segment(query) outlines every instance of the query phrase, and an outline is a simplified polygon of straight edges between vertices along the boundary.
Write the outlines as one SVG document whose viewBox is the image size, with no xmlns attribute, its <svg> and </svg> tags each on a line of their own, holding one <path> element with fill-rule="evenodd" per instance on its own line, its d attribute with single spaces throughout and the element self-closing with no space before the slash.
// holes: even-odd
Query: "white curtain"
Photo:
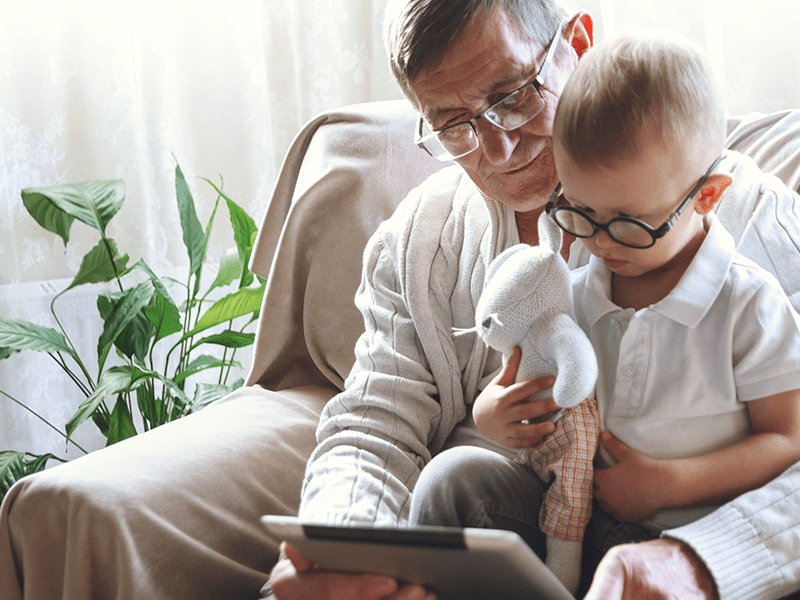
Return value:
<svg viewBox="0 0 800 600">
<path fill-rule="evenodd" d="M 215 195 L 201 177 L 224 182 L 225 191 L 259 221 L 264 211 L 285 150 L 302 123 L 320 111 L 351 103 L 402 97 L 388 72 L 380 34 L 384 0 L 247 0 L 43 1 L 3 2 L 0 24 L 0 315 L 52 325 L 48 303 L 76 271 L 81 257 L 97 242 L 93 231 L 77 223 L 67 247 L 55 236 L 44 231 L 28 215 L 19 199 L 21 188 L 94 179 L 124 178 L 128 199 L 108 230 L 132 260 L 143 258 L 158 272 L 174 271 L 187 263 L 174 198 L 174 166 L 180 163 L 197 202 L 200 221 L 207 222 Z M 670 28 L 705 44 L 724 83 L 730 114 L 800 107 L 800 40 L 794 35 L 800 12 L 798 0 L 567 0 L 572 9 L 587 9 L 596 19 L 596 40 L 632 26 Z M 82 400 L 80 395 L 47 356 L 26 352 L 0 362 L 0 389 L 28 403 L 60 428 Z M 63 439 L 34 417 L 0 395 L 0 448 L 65 454 Z M 72 291 L 56 305 L 65 326 L 90 355 L 100 327 L 94 306 L 95 288 Z M 210 251 L 213 260 L 231 244 L 225 214 L 219 216 Z M 75 436 L 89 450 L 102 445 L 98 434 L 87 424 Z"/>
</svg>

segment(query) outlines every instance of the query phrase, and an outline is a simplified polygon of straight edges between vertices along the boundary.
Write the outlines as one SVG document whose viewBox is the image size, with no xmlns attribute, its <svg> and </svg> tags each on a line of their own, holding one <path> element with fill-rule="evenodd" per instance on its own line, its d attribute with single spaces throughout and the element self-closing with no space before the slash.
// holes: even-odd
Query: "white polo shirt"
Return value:
<svg viewBox="0 0 800 600">
<path fill-rule="evenodd" d="M 573 287 L 577 321 L 591 340 L 597 354 L 600 374 L 597 385 L 597 400 L 603 427 L 633 449 L 655 458 L 682 458 L 708 453 L 741 440 L 751 433 L 746 402 L 800 387 L 800 320 L 774 276 L 735 252 L 734 240 L 712 213 L 706 217 L 707 236 L 683 277 L 667 297 L 644 310 L 621 309 L 610 301 L 611 271 L 596 257 L 573 274 Z"/>
</svg>

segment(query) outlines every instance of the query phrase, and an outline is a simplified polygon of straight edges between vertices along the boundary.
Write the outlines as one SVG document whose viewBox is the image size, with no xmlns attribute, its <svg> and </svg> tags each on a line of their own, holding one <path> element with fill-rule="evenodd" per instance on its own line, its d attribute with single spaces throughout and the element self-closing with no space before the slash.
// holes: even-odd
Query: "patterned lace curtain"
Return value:
<svg viewBox="0 0 800 600">
<path fill-rule="evenodd" d="M 225 191 L 260 221 L 284 153 L 298 128 L 317 112 L 352 103 L 402 97 L 388 71 L 380 34 L 384 0 L 128 0 L 119 2 L 32 0 L 5 3 L 0 21 L 0 314 L 50 325 L 49 302 L 75 272 L 81 258 L 96 242 L 93 232 L 77 223 L 67 249 L 59 239 L 43 230 L 28 216 L 20 200 L 20 188 L 94 179 L 123 178 L 128 195 L 121 213 L 111 222 L 109 233 L 132 259 L 144 258 L 158 273 L 178 270 L 187 263 L 174 198 L 174 166 L 179 161 L 195 197 L 201 222 L 206 223 L 215 196 L 200 177 L 224 181 Z M 800 19 L 800 2 L 789 0 L 565 0 L 574 8 L 588 9 L 596 19 L 596 40 L 631 26 L 670 28 L 705 44 L 724 83 L 730 114 L 800 107 L 800 41 L 794 32 Z M 81 396 L 47 356 L 26 352 L 0 362 L 0 389 L 26 401 L 53 423 L 62 427 L 81 401 Z M 64 454 L 63 438 L 0 395 L 0 448 Z M 60 300 L 57 310 L 77 346 L 91 350 L 99 333 L 94 288 L 75 290 Z M 221 217 L 209 250 L 213 260 L 226 250 L 230 237 Z M 78 429 L 76 440 L 93 449 L 102 442 L 89 425 Z"/>
<path fill-rule="evenodd" d="M 124 179 L 127 191 L 125 204 L 109 225 L 108 235 L 135 261 L 142 257 L 158 274 L 176 274 L 188 264 L 175 203 L 174 170 L 178 161 L 192 190 L 202 224 L 208 221 L 216 196 L 203 177 L 224 185 L 224 191 L 260 223 L 286 149 L 304 122 L 321 111 L 352 103 L 403 97 L 387 69 L 381 33 L 385 0 L 133 0 L 107 2 L 92 0 L 4 2 L 0 28 L 0 314 L 55 327 L 48 308 L 54 294 L 65 288 L 84 254 L 97 243 L 96 232 L 76 221 L 69 244 L 39 227 L 27 213 L 19 197 L 21 188 L 95 179 Z M 25 401 L 55 425 L 61 428 L 84 398 L 47 355 L 25 351 L 0 362 L 0 390 Z M 64 438 L 0 394 L 0 448 L 64 454 Z M 94 305 L 98 286 L 74 289 L 57 301 L 58 316 L 83 356 L 92 357 L 102 325 Z M 212 263 L 233 243 L 223 201 L 209 250 Z M 75 439 L 86 448 L 97 448 L 103 441 L 90 424 L 77 430 Z M 250 356 L 237 354 L 246 371 Z"/>
</svg>

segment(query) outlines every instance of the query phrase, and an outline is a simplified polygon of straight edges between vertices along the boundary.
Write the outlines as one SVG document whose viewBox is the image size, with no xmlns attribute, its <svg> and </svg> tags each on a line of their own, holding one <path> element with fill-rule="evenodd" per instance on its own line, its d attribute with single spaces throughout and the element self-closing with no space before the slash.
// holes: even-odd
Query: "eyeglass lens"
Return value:
<svg viewBox="0 0 800 600">
<path fill-rule="evenodd" d="M 488 109 L 483 115 L 496 126 L 509 131 L 519 128 L 539 114 L 544 106 L 544 102 L 533 82 L 516 91 Z M 474 126 L 471 122 L 465 122 L 439 132 L 436 138 L 441 146 L 437 148 L 435 142 L 425 147 L 435 156 L 439 156 L 447 152 L 453 157 L 457 158 L 466 154 L 477 148 L 479 144 Z"/>
<path fill-rule="evenodd" d="M 637 222 L 622 219 L 613 220 L 606 224 L 607 233 L 617 242 L 633 247 L 645 248 L 651 246 L 654 241 L 652 235 Z M 584 238 L 592 237 L 597 231 L 594 224 L 582 214 L 576 211 L 563 207 L 554 213 L 553 217 L 562 228 L 573 235 Z"/>
</svg>

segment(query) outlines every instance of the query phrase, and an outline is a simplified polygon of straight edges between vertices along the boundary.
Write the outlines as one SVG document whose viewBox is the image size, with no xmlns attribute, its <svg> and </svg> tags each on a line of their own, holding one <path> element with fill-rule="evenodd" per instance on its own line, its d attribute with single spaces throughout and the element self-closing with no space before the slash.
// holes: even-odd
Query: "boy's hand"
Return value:
<svg viewBox="0 0 800 600">
<path fill-rule="evenodd" d="M 608 432 L 603 432 L 600 439 L 601 445 L 619 463 L 607 469 L 596 469 L 594 476 L 594 497 L 599 503 L 602 509 L 620 521 L 635 522 L 650 516 L 660 509 L 666 506 L 668 483 L 663 462 L 648 457 L 630 448 Z"/>
<path fill-rule="evenodd" d="M 530 381 L 515 383 L 521 358 L 521 349 L 517 346 L 502 371 L 483 391 L 476 399 L 473 408 L 473 417 L 479 429 L 486 437 L 509 448 L 519 449 L 534 446 L 555 430 L 555 424 L 548 422 L 535 422 L 560 409 L 553 399 L 549 399 L 533 402 L 529 401 L 530 396 L 552 386 L 554 382 L 553 376 L 545 376 Z M 526 420 L 531 422 L 522 423 Z"/>
</svg>

